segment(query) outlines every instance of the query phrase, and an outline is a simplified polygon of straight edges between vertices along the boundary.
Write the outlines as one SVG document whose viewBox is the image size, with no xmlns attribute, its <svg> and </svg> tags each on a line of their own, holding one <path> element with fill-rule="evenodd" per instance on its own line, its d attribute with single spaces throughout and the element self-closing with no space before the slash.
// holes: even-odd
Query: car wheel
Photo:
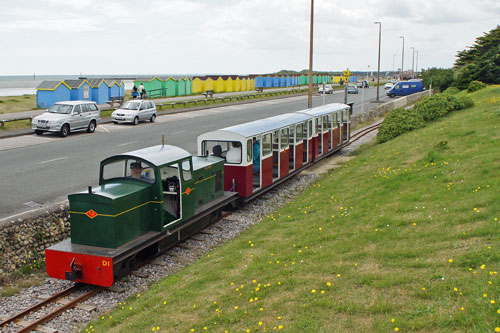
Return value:
<svg viewBox="0 0 500 333">
<path fill-rule="evenodd" d="M 153 114 L 150 119 L 150 122 L 153 122 L 151 123 L 155 122 L 156 118 L 156 116 L 157 115 Z"/>
<path fill-rule="evenodd" d="M 89 133 L 93 133 L 95 131 L 96 127 L 96 125 L 95 121 L 91 121 L 88 126 L 87 131 Z"/>
<path fill-rule="evenodd" d="M 114 124 L 118 124 L 118 121 L 113 121 Z"/>
<path fill-rule="evenodd" d="M 44 132 L 40 130 L 36 130 L 34 131 L 36 135 L 42 135 L 43 133 Z"/>
<path fill-rule="evenodd" d="M 59 134 L 61 137 L 65 137 L 70 133 L 70 129 L 68 124 L 64 124 L 61 129 L 59 133 Z"/>
<path fill-rule="evenodd" d="M 393 92 L 391 95 L 390 93 L 390 98 L 394 98 L 395 96 L 395 95 Z"/>
<path fill-rule="evenodd" d="M 133 124 L 136 125 L 139 123 L 139 118 L 136 116 L 133 121 Z"/>
</svg>

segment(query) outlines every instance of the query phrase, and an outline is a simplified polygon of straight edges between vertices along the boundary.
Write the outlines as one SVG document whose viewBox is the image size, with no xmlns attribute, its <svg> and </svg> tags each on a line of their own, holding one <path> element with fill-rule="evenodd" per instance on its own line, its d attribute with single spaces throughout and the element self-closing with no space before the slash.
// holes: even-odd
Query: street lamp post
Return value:
<svg viewBox="0 0 500 333">
<path fill-rule="evenodd" d="M 414 47 L 411 47 L 412 51 L 412 78 L 414 78 L 414 59 L 415 51 Z"/>
<path fill-rule="evenodd" d="M 313 81 L 312 75 L 313 61 L 313 30 L 314 8 L 314 0 L 311 0 L 311 8 L 310 29 L 310 51 L 309 58 L 310 56 L 309 63 L 309 71 L 308 75 L 309 81 L 308 104 L 308 108 L 312 108 L 312 103 Z"/>
<path fill-rule="evenodd" d="M 403 39 L 402 46 L 402 60 L 401 73 L 400 80 L 402 80 L 404 68 L 404 36 L 401 36 L 399 37 Z"/>
<path fill-rule="evenodd" d="M 416 60 L 415 72 L 418 73 L 418 51 L 417 50 L 415 51 L 417 55 Z"/>
<path fill-rule="evenodd" d="M 394 77 L 395 69 L 395 60 L 396 54 L 393 54 L 393 69 L 392 74 Z"/>
<path fill-rule="evenodd" d="M 377 80 L 377 89 L 376 100 L 379 101 L 379 88 L 380 70 L 380 60 L 381 42 L 381 22 L 374 22 L 374 24 L 378 24 L 379 26 L 379 35 L 378 60 Z"/>
</svg>

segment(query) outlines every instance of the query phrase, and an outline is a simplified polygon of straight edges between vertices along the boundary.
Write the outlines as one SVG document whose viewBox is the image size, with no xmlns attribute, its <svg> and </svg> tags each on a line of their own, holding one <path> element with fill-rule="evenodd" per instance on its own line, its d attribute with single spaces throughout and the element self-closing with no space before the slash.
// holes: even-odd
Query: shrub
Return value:
<svg viewBox="0 0 500 333">
<path fill-rule="evenodd" d="M 385 142 L 399 135 L 413 130 L 424 126 L 424 121 L 422 116 L 414 108 L 408 110 L 403 108 L 399 108 L 393 110 L 387 114 L 379 130 L 377 135 L 377 139 L 379 143 Z"/>
<path fill-rule="evenodd" d="M 475 106 L 473 101 L 470 97 L 466 96 L 462 96 L 462 97 L 457 98 L 457 109 L 463 109 L 471 107 Z"/>
<path fill-rule="evenodd" d="M 446 96 L 442 95 L 433 95 L 433 96 L 425 98 L 420 101 L 416 103 L 414 109 L 422 116 L 425 121 L 430 121 L 440 117 L 446 114 L 450 109 L 449 102 Z"/>
<path fill-rule="evenodd" d="M 443 91 L 443 94 L 452 95 L 456 94 L 461 91 L 458 88 L 454 87 L 448 87 L 447 89 Z"/>
<path fill-rule="evenodd" d="M 468 86 L 468 88 L 467 90 L 469 93 L 474 92 L 481 89 L 485 88 L 486 86 L 487 85 L 480 81 L 471 81 Z"/>
</svg>

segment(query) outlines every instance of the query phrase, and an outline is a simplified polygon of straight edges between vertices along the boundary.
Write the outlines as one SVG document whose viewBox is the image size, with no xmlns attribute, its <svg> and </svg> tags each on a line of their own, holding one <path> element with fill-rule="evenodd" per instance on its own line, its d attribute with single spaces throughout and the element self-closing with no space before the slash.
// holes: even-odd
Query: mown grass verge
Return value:
<svg viewBox="0 0 500 333">
<path fill-rule="evenodd" d="M 154 285 L 142 295 L 138 295 L 87 326 L 87 330 L 99 332 L 149 332 L 158 330 L 172 332 L 209 331 L 250 332 L 276 330 L 296 332 L 337 332 L 348 331 L 371 332 L 404 331 L 447 332 L 491 332 L 500 326 L 500 238 L 500 114 L 498 110 L 500 87 L 495 85 L 472 94 L 476 107 L 451 113 L 419 129 L 382 144 L 371 143 L 358 150 L 354 159 L 314 184 L 294 201 L 232 241 L 176 274 Z"/>
</svg>

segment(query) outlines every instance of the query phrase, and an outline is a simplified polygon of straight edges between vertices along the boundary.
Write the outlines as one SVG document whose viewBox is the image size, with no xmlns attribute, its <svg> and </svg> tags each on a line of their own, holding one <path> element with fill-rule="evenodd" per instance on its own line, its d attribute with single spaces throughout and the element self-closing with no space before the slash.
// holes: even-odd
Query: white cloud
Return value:
<svg viewBox="0 0 500 333">
<path fill-rule="evenodd" d="M 232 0 L 156 0 L 147 2 L 108 0 L 25 0 L 3 7 L 0 13 L 0 38 L 8 48 L 0 56 L 0 62 L 12 64 L 3 74 L 41 73 L 52 74 L 67 74 L 83 72 L 99 74 L 140 73 L 233 73 L 237 74 L 271 72 L 283 69 L 301 70 L 308 67 L 310 2 L 302 0 Z M 395 2 L 376 0 L 365 1 L 315 0 L 314 68 L 324 70 L 360 69 L 375 68 L 377 60 L 378 28 L 374 21 L 382 21 L 382 40 L 381 65 L 383 70 L 396 68 L 401 65 L 401 36 L 405 36 L 405 69 L 411 66 L 411 46 L 419 51 L 419 66 L 451 67 L 457 51 L 473 44 L 476 38 L 495 27 L 500 16 L 500 2 L 492 0 L 457 0 L 452 2 L 443 0 L 420 2 L 402 0 Z"/>
</svg>

